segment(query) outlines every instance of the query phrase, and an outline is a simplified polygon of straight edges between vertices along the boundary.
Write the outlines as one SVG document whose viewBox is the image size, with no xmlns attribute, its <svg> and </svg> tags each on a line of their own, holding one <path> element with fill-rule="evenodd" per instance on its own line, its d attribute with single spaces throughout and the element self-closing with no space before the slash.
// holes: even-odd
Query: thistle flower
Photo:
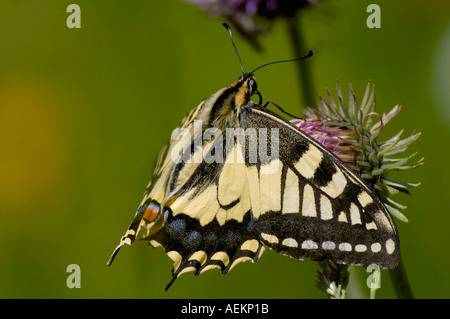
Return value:
<svg viewBox="0 0 450 319">
<path fill-rule="evenodd" d="M 356 164 L 355 158 L 359 150 L 345 140 L 350 140 L 358 138 L 353 130 L 343 128 L 328 126 L 323 122 L 316 118 L 307 118 L 305 119 L 295 119 L 290 122 L 306 133 L 311 136 L 324 146 L 331 151 L 343 161 L 349 164 Z"/>
<path fill-rule="evenodd" d="M 258 15 L 273 18 L 277 16 L 289 16 L 294 15 L 295 11 L 308 5 L 317 3 L 319 0 L 188 0 L 191 2 L 205 7 L 206 9 L 216 13 L 221 13 L 225 15 L 229 14 L 233 11 L 237 11 L 252 16 Z"/>
<path fill-rule="evenodd" d="M 212 16 L 219 17 L 223 17 L 229 20 L 236 28 L 249 42 L 254 48 L 260 51 L 262 48 L 257 40 L 257 36 L 266 33 L 271 25 L 271 21 L 278 17 L 293 17 L 299 9 L 306 7 L 309 5 L 317 3 L 320 0 L 190 0 L 188 1 L 199 6 L 199 8 L 207 12 Z"/>
<path fill-rule="evenodd" d="M 300 129 L 311 136 L 345 162 L 354 170 L 360 174 L 364 180 L 374 188 L 377 194 L 392 215 L 401 221 L 408 222 L 408 218 L 400 211 L 408 208 L 388 197 L 402 192 L 409 194 L 409 188 L 419 187 L 420 183 L 409 183 L 386 177 L 392 171 L 406 171 L 425 164 L 423 158 L 413 163 L 408 163 L 417 153 L 399 158 L 399 154 L 407 150 L 410 145 L 420 137 L 421 133 L 413 133 L 408 137 L 402 139 L 403 130 L 386 141 L 379 142 L 378 138 L 384 126 L 394 118 L 400 111 L 403 105 L 395 105 L 390 112 L 381 115 L 375 111 L 376 103 L 374 91 L 374 86 L 368 83 L 362 102 L 358 104 L 350 83 L 348 105 L 345 104 L 339 85 L 337 83 L 337 99 L 333 98 L 331 93 L 327 90 L 328 102 L 320 96 L 316 108 L 307 107 L 304 111 L 305 119 L 295 119 L 290 121 Z M 345 298 L 345 292 L 348 281 L 347 265 L 336 265 L 333 261 L 326 260 L 318 263 L 322 271 L 318 271 L 316 285 L 331 298 Z M 402 282 L 393 283 L 399 287 L 402 286 L 403 291 L 397 292 L 404 296 L 412 297 L 412 293 L 402 264 L 395 269 L 391 270 L 391 278 L 401 278 Z"/>
<path fill-rule="evenodd" d="M 381 115 L 375 111 L 376 103 L 374 92 L 374 86 L 368 83 L 362 102 L 358 105 L 355 95 L 350 84 L 349 102 L 346 106 L 339 86 L 337 84 L 337 99 L 335 100 L 329 90 L 327 93 L 329 102 L 320 96 L 317 108 L 308 107 L 304 111 L 305 119 L 294 119 L 292 123 L 314 138 L 345 162 L 362 176 L 364 180 L 374 187 L 378 195 L 393 216 L 405 222 L 409 221 L 400 211 L 408 208 L 388 197 L 402 192 L 409 194 L 408 189 L 416 187 L 421 183 L 408 183 L 387 177 L 391 171 L 404 171 L 423 165 L 424 159 L 422 158 L 411 164 L 407 164 L 417 153 L 401 158 L 394 157 L 407 150 L 410 145 L 420 137 L 421 133 L 413 133 L 409 137 L 402 139 L 403 130 L 388 140 L 379 143 L 378 138 L 384 126 L 399 113 L 403 105 L 396 105 L 389 113 Z"/>
</svg>

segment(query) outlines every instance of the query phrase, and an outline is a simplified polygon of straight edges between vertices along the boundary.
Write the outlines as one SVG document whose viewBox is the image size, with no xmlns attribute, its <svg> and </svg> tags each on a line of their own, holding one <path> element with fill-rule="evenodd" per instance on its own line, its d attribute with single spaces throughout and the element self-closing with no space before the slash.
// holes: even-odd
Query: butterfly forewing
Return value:
<svg viewBox="0 0 450 319">
<path fill-rule="evenodd" d="M 289 122 L 264 108 L 256 105 L 250 105 L 248 112 L 242 112 L 244 118 L 241 122 L 247 127 L 268 128 L 279 130 L 279 152 L 267 163 L 247 164 L 249 186 L 251 190 L 251 201 L 260 203 L 258 208 L 252 205 L 254 227 L 263 243 L 276 251 L 299 259 L 310 258 L 314 260 L 331 259 L 340 263 L 362 265 L 377 264 L 382 267 L 391 268 L 397 265 L 399 257 L 399 244 L 396 228 L 387 210 L 374 193 L 358 176 L 326 149 L 310 137 L 293 126 Z"/>
</svg>

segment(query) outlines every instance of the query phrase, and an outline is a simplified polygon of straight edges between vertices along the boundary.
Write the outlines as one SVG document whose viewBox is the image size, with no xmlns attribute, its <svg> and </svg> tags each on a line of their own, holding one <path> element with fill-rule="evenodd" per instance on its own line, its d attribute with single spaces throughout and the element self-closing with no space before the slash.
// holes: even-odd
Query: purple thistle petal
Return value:
<svg viewBox="0 0 450 319">
<path fill-rule="evenodd" d="M 329 123 L 320 121 L 320 120 L 312 118 L 308 118 L 304 119 L 295 119 L 291 120 L 291 123 L 313 138 L 345 162 L 355 164 L 355 158 L 358 154 L 358 152 L 349 142 L 355 139 L 355 135 L 349 130 L 336 127 Z"/>
<path fill-rule="evenodd" d="M 250 15 L 255 15 L 257 12 L 257 6 L 260 1 L 261 0 L 248 0 L 245 6 L 246 13 Z"/>
</svg>

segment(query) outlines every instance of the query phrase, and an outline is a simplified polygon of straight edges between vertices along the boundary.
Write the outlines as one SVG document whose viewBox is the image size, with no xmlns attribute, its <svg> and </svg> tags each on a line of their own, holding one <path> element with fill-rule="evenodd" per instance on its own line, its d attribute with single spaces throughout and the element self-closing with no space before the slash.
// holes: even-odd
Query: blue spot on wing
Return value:
<svg viewBox="0 0 450 319">
<path fill-rule="evenodd" d="M 247 230 L 248 232 L 252 232 L 253 230 L 253 224 L 251 220 L 250 220 L 247 225 Z"/>
<path fill-rule="evenodd" d="M 172 235 L 173 236 L 177 238 L 181 237 L 185 233 L 186 225 L 185 221 L 182 219 L 176 219 L 170 223 L 168 227 L 169 229 L 169 231 Z"/>
<path fill-rule="evenodd" d="M 192 242 L 198 241 L 200 239 L 201 235 L 198 231 L 191 231 L 191 232 L 187 234 L 186 239 L 187 241 Z"/>
</svg>

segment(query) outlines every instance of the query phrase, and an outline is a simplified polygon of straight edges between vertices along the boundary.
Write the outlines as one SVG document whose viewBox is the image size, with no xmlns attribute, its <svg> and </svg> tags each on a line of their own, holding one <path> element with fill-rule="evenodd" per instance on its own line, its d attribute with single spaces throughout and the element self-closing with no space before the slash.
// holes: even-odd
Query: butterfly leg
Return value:
<svg viewBox="0 0 450 319">
<path fill-rule="evenodd" d="M 264 103 L 263 107 L 266 108 L 268 104 L 272 104 L 278 108 L 279 110 L 288 115 L 294 118 L 301 118 L 301 117 L 293 115 L 287 112 L 279 105 L 273 101 L 271 100 L 267 100 L 265 104 Z"/>
</svg>

